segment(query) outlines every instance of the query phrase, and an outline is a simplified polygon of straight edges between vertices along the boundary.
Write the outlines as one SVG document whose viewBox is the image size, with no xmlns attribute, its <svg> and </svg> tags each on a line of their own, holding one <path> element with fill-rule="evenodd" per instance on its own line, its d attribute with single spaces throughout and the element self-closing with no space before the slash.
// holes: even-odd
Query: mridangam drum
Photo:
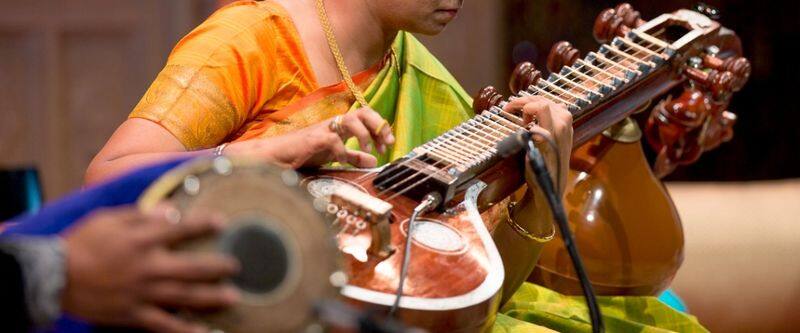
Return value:
<svg viewBox="0 0 800 333">
<path fill-rule="evenodd" d="M 184 313 L 187 317 L 207 324 L 210 328 L 230 333 L 269 332 L 297 332 L 314 323 L 312 313 L 314 304 L 322 299 L 336 297 L 337 291 L 333 284 L 345 283 L 343 273 L 338 271 L 338 252 L 323 216 L 314 208 L 311 197 L 298 187 L 300 179 L 294 171 L 281 169 L 260 163 L 219 157 L 212 159 L 201 159 L 189 162 L 164 175 L 143 194 L 139 201 L 140 207 L 147 210 L 162 202 L 166 202 L 176 207 L 181 216 L 192 216 L 196 214 L 219 214 L 227 220 L 226 228 L 217 235 L 182 245 L 178 251 L 225 253 L 236 258 L 241 262 L 242 271 L 227 282 L 239 289 L 242 295 L 241 303 L 230 309 L 214 313 Z"/>
</svg>

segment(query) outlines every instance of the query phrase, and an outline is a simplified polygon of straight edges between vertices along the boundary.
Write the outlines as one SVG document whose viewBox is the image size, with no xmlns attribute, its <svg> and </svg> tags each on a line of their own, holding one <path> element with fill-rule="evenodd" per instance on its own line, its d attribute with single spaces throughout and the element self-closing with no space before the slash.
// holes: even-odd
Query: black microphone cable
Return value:
<svg viewBox="0 0 800 333">
<path fill-rule="evenodd" d="M 572 234 L 558 189 L 554 187 L 553 182 L 543 157 L 541 153 L 532 140 L 533 135 L 537 135 L 546 141 L 557 156 L 558 170 L 561 170 L 561 157 L 557 145 L 551 136 L 534 128 L 530 130 L 521 130 L 498 143 L 496 147 L 499 156 L 503 158 L 510 157 L 525 148 L 527 159 L 542 190 L 547 200 L 553 216 L 560 231 L 566 248 L 572 260 L 573 266 L 577 274 L 588 307 L 593 333 L 604 333 L 604 327 L 601 315 L 592 286 L 589 280 Z M 561 176 L 558 180 L 561 186 Z"/>
<path fill-rule="evenodd" d="M 604 326 L 601 314 L 592 285 L 589 280 L 571 230 L 569 226 L 565 210 L 559 192 L 554 186 L 553 182 L 543 157 L 541 153 L 534 143 L 532 139 L 533 134 L 543 137 L 550 145 L 555 152 L 560 164 L 560 154 L 557 146 L 551 137 L 539 132 L 528 133 L 525 144 L 527 159 L 534 173 L 539 185 L 546 197 L 557 225 L 561 233 L 564 244 L 572 260 L 573 266 L 577 274 L 588 307 L 593 333 L 600 333 L 604 332 Z"/>
</svg>

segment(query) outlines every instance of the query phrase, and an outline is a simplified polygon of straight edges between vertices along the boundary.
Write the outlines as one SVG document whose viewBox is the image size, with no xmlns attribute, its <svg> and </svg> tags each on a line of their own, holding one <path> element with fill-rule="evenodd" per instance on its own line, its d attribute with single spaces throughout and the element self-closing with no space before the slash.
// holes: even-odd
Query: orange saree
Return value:
<svg viewBox="0 0 800 333">
<path fill-rule="evenodd" d="M 131 118 L 143 118 L 157 123 L 169 131 L 189 150 L 213 147 L 221 143 L 278 135 L 327 119 L 347 111 L 354 101 L 343 84 L 320 88 L 305 54 L 301 40 L 289 15 L 281 6 L 271 2 L 241 1 L 223 8 L 181 40 L 169 56 L 167 64 L 130 115 Z M 356 83 L 364 90 L 383 66 L 383 61 L 353 77 Z M 302 110 L 315 110 L 297 115 Z"/>
</svg>

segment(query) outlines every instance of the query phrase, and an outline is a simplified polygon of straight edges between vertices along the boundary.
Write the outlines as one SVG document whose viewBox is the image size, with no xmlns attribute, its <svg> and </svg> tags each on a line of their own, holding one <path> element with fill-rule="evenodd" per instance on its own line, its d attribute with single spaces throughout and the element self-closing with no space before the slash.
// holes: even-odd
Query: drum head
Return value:
<svg viewBox="0 0 800 333">
<path fill-rule="evenodd" d="M 225 158 L 195 160 L 168 173 L 150 187 L 140 199 L 142 209 L 150 209 L 160 202 L 166 201 L 178 208 L 182 216 L 212 213 L 222 215 L 228 223 L 220 235 L 190 242 L 179 247 L 178 251 L 226 253 L 241 261 L 242 271 L 227 282 L 239 289 L 242 295 L 242 302 L 233 308 L 215 313 L 186 313 L 191 319 L 203 322 L 213 329 L 231 333 L 270 332 L 298 332 L 312 323 L 312 306 L 321 299 L 337 297 L 337 290 L 331 284 L 331 276 L 338 271 L 338 251 L 322 214 L 315 209 L 309 195 L 298 187 L 299 179 L 296 173 L 263 164 Z"/>
</svg>

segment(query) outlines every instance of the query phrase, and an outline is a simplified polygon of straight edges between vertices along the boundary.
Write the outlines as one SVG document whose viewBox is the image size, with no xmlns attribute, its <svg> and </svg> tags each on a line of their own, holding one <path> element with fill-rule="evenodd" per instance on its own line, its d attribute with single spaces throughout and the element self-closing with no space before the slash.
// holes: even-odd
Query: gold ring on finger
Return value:
<svg viewBox="0 0 800 333">
<path fill-rule="evenodd" d="M 339 115 L 338 115 L 333 118 L 333 119 L 329 125 L 330 130 L 334 132 L 340 136 L 342 136 L 342 126 L 343 116 Z"/>
</svg>

